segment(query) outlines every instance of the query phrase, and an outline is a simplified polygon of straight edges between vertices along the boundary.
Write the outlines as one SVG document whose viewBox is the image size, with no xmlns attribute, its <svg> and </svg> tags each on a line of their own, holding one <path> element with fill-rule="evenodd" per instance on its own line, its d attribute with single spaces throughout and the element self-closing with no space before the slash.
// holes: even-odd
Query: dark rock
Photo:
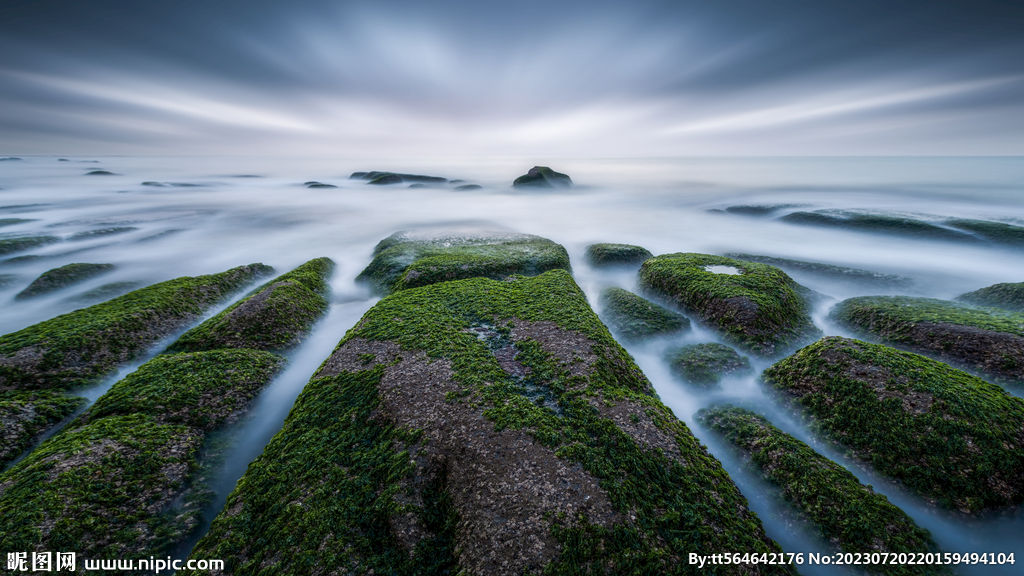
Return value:
<svg viewBox="0 0 1024 576">
<path fill-rule="evenodd" d="M 798 284 L 778 268 L 763 264 L 736 260 L 725 257 L 691 253 L 678 253 L 654 257 L 645 261 L 640 269 L 640 285 L 643 289 L 670 299 L 681 309 L 694 315 L 704 324 L 720 330 L 723 336 L 753 354 L 766 357 L 776 356 L 820 336 L 809 315 L 812 292 Z"/>
<path fill-rule="evenodd" d="M 608 243 L 599 243 L 587 246 L 585 256 L 587 261 L 591 266 L 598 267 L 621 265 L 638 265 L 647 259 L 653 257 L 652 253 L 642 247 L 633 245 Z"/>
<path fill-rule="evenodd" d="M 36 221 L 36 219 L 7 218 L 0 218 L 0 227 L 8 226 L 26 223 Z"/>
<path fill-rule="evenodd" d="M 958 296 L 956 300 L 961 302 L 978 306 L 999 308 L 1010 311 L 1024 313 L 1024 283 L 1000 283 Z"/>
<path fill-rule="evenodd" d="M 821 263 L 768 256 L 742 253 L 728 253 L 724 256 L 741 260 L 764 263 L 777 267 L 789 273 L 801 273 L 863 286 L 869 286 L 906 289 L 913 285 L 913 279 L 907 277 Z"/>
<path fill-rule="evenodd" d="M 548 167 L 536 166 L 529 170 L 527 174 L 516 178 L 513 183 L 513 187 L 518 188 L 567 188 L 572 186 L 571 178 L 568 175 L 556 172 Z"/>
<path fill-rule="evenodd" d="M 338 188 L 336 187 L 338 186 L 329 184 L 321 183 L 312 183 L 314 184 L 310 184 L 306 187 L 311 188 Z"/>
<path fill-rule="evenodd" d="M 416 183 L 409 185 L 408 188 L 415 189 L 423 188 L 427 188 L 427 185 L 422 183 Z"/>
<path fill-rule="evenodd" d="M 726 207 L 724 211 L 731 214 L 754 216 L 766 216 L 774 213 L 782 209 L 802 207 L 807 206 L 802 204 L 770 204 L 766 205 L 737 205 Z"/>
<path fill-rule="evenodd" d="M 114 173 L 106 170 L 94 170 L 89 172 L 85 175 L 92 175 L 96 176 L 103 175 L 118 175 Z"/>
<path fill-rule="evenodd" d="M 985 240 L 1010 246 L 1024 246 L 1024 227 L 997 222 L 968 219 L 950 219 L 943 223 L 948 226 L 973 233 Z"/>
<path fill-rule="evenodd" d="M 368 184 L 381 185 L 404 183 L 402 177 L 396 174 L 388 174 L 380 176 L 369 181 Z"/>
<path fill-rule="evenodd" d="M 732 348 L 721 344 L 713 343 L 704 343 L 679 347 L 669 350 L 666 354 L 665 358 L 673 372 L 684 381 L 693 384 L 703 387 L 710 387 L 717 386 L 723 377 L 747 374 L 753 371 L 747 357 L 741 356 Z"/>
<path fill-rule="evenodd" d="M 372 183 L 384 184 L 406 182 L 417 182 L 441 184 L 448 182 L 446 178 L 440 177 L 397 173 L 382 171 L 372 171 L 368 172 L 356 172 L 351 175 L 349 179 L 359 179 L 368 180 Z M 398 180 L 391 179 L 388 181 L 372 182 L 381 178 L 391 176 L 397 176 Z"/>
<path fill-rule="evenodd" d="M 167 185 L 165 184 L 160 182 L 152 181 L 146 181 L 141 183 L 141 185 L 146 186 L 160 187 L 164 187 Z"/>
<path fill-rule="evenodd" d="M 70 160 L 65 158 L 61 158 L 57 160 L 61 162 L 70 162 Z"/>
<path fill-rule="evenodd" d="M 15 157 L 2 157 L 1 159 L 0 157 L 0 161 L 21 161 L 22 159 L 23 158 Z"/>
<path fill-rule="evenodd" d="M 453 189 L 458 191 L 477 190 L 482 189 L 482 186 L 475 184 L 467 184 L 463 185 L 457 186 Z"/>
<path fill-rule="evenodd" d="M 682 315 L 662 307 L 623 289 L 615 287 L 610 287 L 603 289 L 598 300 L 602 311 L 602 318 L 612 331 L 626 341 L 636 341 L 658 336 L 676 334 L 690 329 L 690 321 Z"/>
<path fill-rule="evenodd" d="M 0 255 L 8 254 L 48 245 L 53 243 L 60 242 L 59 238 L 51 236 L 30 236 L 26 237 L 4 238 L 0 239 Z"/>
<path fill-rule="evenodd" d="M 448 184 L 461 184 L 465 182 L 465 180 L 459 179 L 452 179 L 454 180 L 449 180 Z"/>
<path fill-rule="evenodd" d="M 883 214 L 836 210 L 819 210 L 812 212 L 794 212 L 780 218 L 780 221 L 795 224 L 836 228 L 857 231 L 878 233 L 932 240 L 944 240 L 964 242 L 977 242 L 976 238 L 968 234 L 912 218 Z"/>
<path fill-rule="evenodd" d="M 88 240 L 99 237 L 121 234 L 138 230 L 136 227 L 110 227 L 107 228 L 85 231 L 72 234 L 68 238 L 69 241 L 75 241 Z"/>
<path fill-rule="evenodd" d="M 904 484 L 909 490 L 942 507 L 972 514 L 994 508 L 1012 508 L 1024 502 L 1024 401 L 987 382 L 935 360 L 880 345 L 838 337 L 827 337 L 768 368 L 763 375 L 765 381 L 808 412 L 814 428 L 884 475 Z"/>
<path fill-rule="evenodd" d="M 77 263 L 70 264 L 46 271 L 41 275 L 26 288 L 15 296 L 16 300 L 34 297 L 70 286 L 111 271 L 116 267 L 112 264 L 99 264 Z"/>
</svg>

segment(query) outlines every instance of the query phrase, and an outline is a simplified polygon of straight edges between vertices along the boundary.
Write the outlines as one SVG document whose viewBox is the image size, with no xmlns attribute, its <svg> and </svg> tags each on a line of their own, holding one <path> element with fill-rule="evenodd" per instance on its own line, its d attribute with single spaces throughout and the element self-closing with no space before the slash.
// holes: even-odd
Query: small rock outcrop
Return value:
<svg viewBox="0 0 1024 576">
<path fill-rule="evenodd" d="M 112 264 L 74 263 L 46 271 L 35 280 L 27 287 L 16 295 L 15 299 L 22 299 L 34 297 L 64 288 L 84 281 L 111 271 L 116 267 Z"/>
<path fill-rule="evenodd" d="M 4 255 L 40 247 L 55 243 L 60 242 L 60 238 L 52 236 L 26 236 L 28 237 L 0 238 L 0 255 Z"/>
<path fill-rule="evenodd" d="M 736 259 L 772 265 L 790 273 L 799 273 L 861 286 L 871 286 L 881 288 L 905 289 L 913 286 L 913 280 L 908 277 L 822 263 L 761 255 L 741 253 L 726 253 L 725 256 Z"/>
<path fill-rule="evenodd" d="M 944 240 L 970 243 L 977 242 L 977 238 L 969 234 L 913 218 L 899 215 L 859 211 L 826 209 L 809 212 L 803 211 L 792 212 L 780 218 L 779 221 L 794 224 L 836 228 L 854 231 L 875 233 L 931 240 Z"/>
<path fill-rule="evenodd" d="M 716 343 L 704 343 L 690 345 L 669 349 L 666 353 L 665 359 L 674 374 L 687 383 L 707 388 L 717 386 L 724 377 L 737 376 L 751 373 L 752 369 L 747 357 L 741 356 L 731 347 Z"/>
<path fill-rule="evenodd" d="M 999 308 L 1013 312 L 1024 313 L 1024 283 L 1001 283 L 957 296 L 957 301 L 978 306 Z"/>
<path fill-rule="evenodd" d="M 993 243 L 1019 247 L 1024 245 L 1024 227 L 998 222 L 970 219 L 952 219 L 942 222 L 947 226 L 972 233 L 985 240 Z"/>
<path fill-rule="evenodd" d="M 568 175 L 556 172 L 549 167 L 539 166 L 535 166 L 529 170 L 526 174 L 515 179 L 513 183 L 513 188 L 567 188 L 572 186 L 572 180 Z"/>
<path fill-rule="evenodd" d="M 594 267 L 621 266 L 637 265 L 654 256 L 651 252 L 642 247 L 633 245 L 608 243 L 598 243 L 587 246 L 585 253 L 587 263 Z"/>
<path fill-rule="evenodd" d="M 370 171 L 368 172 L 355 172 L 348 178 L 366 180 L 370 184 L 394 184 L 406 182 L 412 182 L 434 184 L 443 184 L 448 182 L 447 178 L 432 176 L 396 173 L 383 171 Z"/>
<path fill-rule="evenodd" d="M 607 287 L 600 293 L 599 302 L 602 318 L 614 334 L 627 341 L 637 341 L 654 337 L 680 333 L 690 328 L 690 321 L 682 315 L 651 302 L 626 290 L 615 287 Z"/>
</svg>

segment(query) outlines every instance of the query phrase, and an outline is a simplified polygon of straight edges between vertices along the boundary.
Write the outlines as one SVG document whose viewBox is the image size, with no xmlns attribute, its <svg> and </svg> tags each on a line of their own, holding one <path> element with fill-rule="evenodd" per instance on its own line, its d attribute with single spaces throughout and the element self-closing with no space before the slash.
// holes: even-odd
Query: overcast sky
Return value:
<svg viewBox="0 0 1024 576">
<path fill-rule="evenodd" d="M 0 154 L 546 154 L 569 155 L 1024 154 L 1024 2 L 841 1 L 831 0 L 584 1 L 560 2 L 427 1 L 131 0 L 6 0 L 0 12 Z"/>
</svg>

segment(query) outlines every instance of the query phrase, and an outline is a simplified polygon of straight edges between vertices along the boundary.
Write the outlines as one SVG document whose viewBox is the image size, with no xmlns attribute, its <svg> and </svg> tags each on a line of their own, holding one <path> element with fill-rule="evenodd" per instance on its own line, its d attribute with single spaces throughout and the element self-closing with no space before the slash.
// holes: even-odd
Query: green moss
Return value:
<svg viewBox="0 0 1024 576">
<path fill-rule="evenodd" d="M 27 287 L 16 295 L 17 299 L 29 298 L 57 290 L 89 279 L 113 270 L 115 266 L 111 264 L 101 264 L 75 263 L 48 270 L 41 275 Z"/>
<path fill-rule="evenodd" d="M 674 373 L 686 382 L 705 387 L 710 387 L 718 385 L 723 377 L 735 374 L 744 374 L 752 371 L 748 358 L 740 355 L 730 347 L 715 343 L 705 343 L 685 346 L 668 350 L 665 359 Z"/>
<path fill-rule="evenodd" d="M 885 475 L 903 483 L 909 489 L 945 507 L 969 512 L 1019 505 L 1024 498 L 1024 401 L 983 380 L 928 358 L 879 345 L 837 337 L 827 337 L 766 369 L 763 378 L 807 410 L 816 428 Z"/>
<path fill-rule="evenodd" d="M 979 307 L 936 299 L 900 296 L 870 296 L 851 298 L 839 303 L 830 314 L 830 318 L 846 326 L 869 331 L 887 340 L 897 342 L 905 341 L 911 328 L 920 322 L 946 323 L 972 327 L 1024 336 L 1024 314 L 1017 314 L 994 308 Z"/>
<path fill-rule="evenodd" d="M 640 270 L 640 288 L 671 299 L 682 309 L 696 315 L 701 322 L 718 329 L 731 341 L 759 356 L 772 356 L 816 337 L 821 333 L 810 320 L 809 291 L 795 282 L 779 269 L 768 265 L 731 259 L 726 257 L 692 253 L 678 253 L 659 256 L 645 261 Z M 740 269 L 741 274 L 719 274 L 706 270 L 712 266 L 726 266 Z"/>
<path fill-rule="evenodd" d="M 563 247 L 549 240 L 535 236 L 518 234 L 459 237 L 418 238 L 406 232 L 399 232 L 378 243 L 373 261 L 355 279 L 360 282 L 367 282 L 378 292 L 384 294 L 399 290 L 452 280 L 476 277 L 503 279 L 516 274 L 531 276 L 553 269 L 570 270 L 569 256 Z"/>
<path fill-rule="evenodd" d="M 955 300 L 978 306 L 999 308 L 1013 312 L 1024 313 L 1024 283 L 1000 283 L 958 296 Z"/>
<path fill-rule="evenodd" d="M 0 469 L 30 446 L 39 435 L 71 414 L 84 403 L 85 399 L 48 391 L 9 391 L 0 393 L 0 422 L 4 423 L 0 435 Z"/>
<path fill-rule="evenodd" d="M 871 488 L 862 484 L 846 469 L 814 451 L 810 446 L 774 427 L 767 419 L 747 410 L 726 406 L 703 409 L 697 413 L 698 421 L 730 442 L 766 480 L 779 487 L 782 497 L 815 526 L 822 537 L 844 552 L 880 552 L 903 553 L 937 552 L 938 548 L 927 531 L 917 526 L 909 516 Z M 948 574 L 949 570 L 942 567 L 927 567 L 885 564 L 865 566 L 868 572 L 897 575 Z"/>
<path fill-rule="evenodd" d="M 329 308 L 329 290 L 328 280 L 334 269 L 334 263 L 328 258 L 318 258 L 305 263 L 294 270 L 270 281 L 253 291 L 251 295 L 184 334 L 169 348 L 170 352 L 207 350 L 228 347 L 274 350 L 283 350 L 297 345 L 309 332 L 314 324 Z"/>
<path fill-rule="evenodd" d="M 60 241 L 59 238 L 52 236 L 29 236 L 27 237 L 4 238 L 0 239 L 0 255 L 3 255 L 48 245 Z"/>
<path fill-rule="evenodd" d="M 887 214 L 832 209 L 809 212 L 797 211 L 778 219 L 786 223 L 837 228 L 856 231 L 877 233 L 933 240 L 945 240 L 965 242 L 977 241 L 973 236 L 912 218 Z"/>
<path fill-rule="evenodd" d="M 605 322 L 614 332 L 626 340 L 639 340 L 655 336 L 679 333 L 690 328 L 690 321 L 683 316 L 646 300 L 621 288 L 609 287 L 602 290 L 599 300 Z"/>
<path fill-rule="evenodd" d="M 637 265 L 649 258 L 654 257 L 652 253 L 642 247 L 627 244 L 599 243 L 587 246 L 585 256 L 589 265 L 596 267 L 622 265 Z"/>
<path fill-rule="evenodd" d="M 972 232 L 984 239 L 992 242 L 1014 246 L 1024 246 L 1024 227 L 997 222 L 969 219 L 951 219 L 944 222 L 945 225 L 962 230 Z"/>
<path fill-rule="evenodd" d="M 724 256 L 740 260 L 763 263 L 778 267 L 784 270 L 789 270 L 842 281 L 849 283 L 866 284 L 899 288 L 906 288 L 913 284 L 913 280 L 907 277 L 821 263 L 760 255 L 740 253 L 728 253 Z"/>
<path fill-rule="evenodd" d="M 184 277 L 156 284 L 90 307 L 56 317 L 0 338 L 0 357 L 12 357 L 23 349 L 32 352 L 30 363 L 0 364 L 0 389 L 59 388 L 66 389 L 94 384 L 141 354 L 150 346 L 195 319 L 206 310 L 256 279 L 273 271 L 260 263 L 235 268 L 219 274 L 195 277 Z"/>
</svg>

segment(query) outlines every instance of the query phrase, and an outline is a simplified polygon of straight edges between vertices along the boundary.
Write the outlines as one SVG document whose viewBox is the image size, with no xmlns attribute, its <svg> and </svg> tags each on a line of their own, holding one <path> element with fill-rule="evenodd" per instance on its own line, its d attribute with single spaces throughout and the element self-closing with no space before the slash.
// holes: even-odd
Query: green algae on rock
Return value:
<svg viewBox="0 0 1024 576">
<path fill-rule="evenodd" d="M 957 296 L 956 301 L 978 306 L 998 308 L 1015 312 L 1024 313 L 1024 283 L 1001 283 Z"/>
<path fill-rule="evenodd" d="M 970 219 L 950 219 L 943 223 L 948 226 L 973 233 L 982 238 L 991 242 L 1013 246 L 1024 246 L 1024 227 L 998 222 Z"/>
<path fill-rule="evenodd" d="M 849 451 L 850 455 L 868 463 L 878 472 L 904 484 L 910 490 L 943 507 L 967 513 L 1017 506 L 1024 502 L 1024 400 L 1010 395 L 998 386 L 934 360 L 881 345 L 838 337 L 826 337 L 768 368 L 763 375 L 764 380 L 805 409 L 812 419 L 812 427 Z"/>
<path fill-rule="evenodd" d="M 340 343 L 303 390 L 282 429 L 247 470 L 208 533 L 194 548 L 192 557 L 225 559 L 227 573 L 275 574 L 303 572 L 310 558 L 343 572 L 393 574 L 572 574 L 595 573 L 681 574 L 694 572 L 685 559 L 686 552 L 733 550 L 779 552 L 722 467 L 655 396 L 649 381 L 603 326 L 567 272 L 554 270 L 533 278 L 515 277 L 503 282 L 481 278 L 453 281 L 396 292 L 377 303 Z M 789 567 L 760 565 L 722 570 L 731 574 L 789 574 Z"/>
<path fill-rule="evenodd" d="M 50 391 L 9 391 L 0 393 L 0 469 L 26 449 L 44 432 L 70 415 L 86 401 L 82 398 L 72 397 Z"/>
<path fill-rule="evenodd" d="M 68 389 L 94 384 L 140 355 L 151 346 L 197 319 L 205 311 L 262 276 L 268 275 L 273 269 L 262 264 L 250 264 L 212 275 L 178 278 L 153 285 L 87 308 L 68 313 L 0 337 L 0 390 L 50 388 Z"/>
<path fill-rule="evenodd" d="M 24 236 L 26 237 L 0 238 L 0 255 L 4 255 L 27 250 L 48 245 L 53 243 L 60 242 L 59 238 L 52 236 Z"/>
<path fill-rule="evenodd" d="M 934 356 L 943 361 L 981 372 L 996 380 L 1019 384 L 1024 378 L 1024 314 L 928 298 L 896 296 L 871 296 L 850 298 L 838 304 L 829 315 L 832 320 L 857 332 L 871 336 L 883 343 L 893 344 L 920 353 Z"/>
<path fill-rule="evenodd" d="M 116 266 L 108 264 L 73 263 L 46 271 L 35 280 L 27 287 L 16 295 L 16 299 L 28 298 L 51 292 L 89 279 L 113 270 Z"/>
<path fill-rule="evenodd" d="M 254 290 L 251 295 L 182 335 L 167 351 L 171 352 L 209 350 L 228 347 L 267 350 L 282 350 L 295 346 L 307 336 L 313 325 L 327 310 L 329 290 L 328 280 L 334 269 L 334 262 L 328 258 L 319 258 L 310 261 Z"/>
<path fill-rule="evenodd" d="M 556 172 L 549 167 L 539 166 L 534 166 L 526 174 L 515 179 L 513 183 L 513 188 L 567 188 L 572 186 L 572 180 L 568 175 Z"/>
<path fill-rule="evenodd" d="M 847 210 L 837 210 L 827 209 L 810 212 L 800 211 L 790 213 L 778 219 L 780 221 L 793 224 L 828 227 L 856 231 L 877 233 L 933 240 L 943 240 L 965 242 L 977 242 L 974 236 L 910 217 L 889 214 Z"/>
<path fill-rule="evenodd" d="M 483 277 L 499 280 L 515 275 L 534 276 L 553 269 L 571 270 L 568 254 L 562 246 L 544 238 L 532 235 L 497 232 L 475 232 L 463 235 L 449 235 L 401 231 L 381 241 L 374 249 L 374 260 L 357 276 L 356 281 L 369 283 L 374 290 L 381 294 L 450 280 Z"/>
<path fill-rule="evenodd" d="M 913 284 L 913 280 L 907 277 L 821 263 L 761 255 L 757 255 L 742 253 L 726 253 L 725 256 L 736 259 L 772 265 L 787 271 L 799 272 L 849 283 L 897 288 L 907 288 Z"/>
<path fill-rule="evenodd" d="M 682 315 L 662 307 L 623 289 L 615 287 L 606 287 L 600 294 L 599 301 L 604 321 L 614 333 L 629 341 L 635 341 L 657 336 L 674 334 L 690 329 L 690 321 Z"/>
<path fill-rule="evenodd" d="M 703 343 L 684 346 L 671 349 L 666 352 L 665 360 L 676 375 L 686 382 L 706 387 L 718 385 L 723 377 L 750 373 L 752 369 L 747 357 L 741 356 L 731 347 L 716 343 Z"/>
<path fill-rule="evenodd" d="M 652 253 L 642 247 L 633 245 L 608 243 L 598 243 L 587 246 L 585 256 L 587 263 L 594 267 L 625 265 L 638 265 L 647 259 L 653 257 Z"/>
<path fill-rule="evenodd" d="M 722 436 L 745 456 L 745 460 L 769 482 L 777 486 L 784 499 L 813 524 L 824 539 L 843 552 L 914 553 L 939 552 L 928 531 L 917 526 L 912 518 L 873 489 L 860 483 L 854 475 L 841 466 L 814 451 L 810 446 L 773 426 L 768 420 L 750 411 L 729 406 L 713 406 L 697 412 L 697 420 L 710 430 Z M 890 564 L 872 564 L 863 567 L 869 573 L 900 575 L 949 574 L 946 567 Z"/>
<path fill-rule="evenodd" d="M 757 356 L 772 357 L 820 336 L 821 332 L 813 324 L 809 316 L 811 292 L 798 284 L 778 268 L 764 264 L 742 261 L 720 256 L 692 253 L 674 253 L 655 257 L 644 262 L 639 272 L 641 288 L 672 300 L 682 309 L 695 315 L 700 322 L 720 330 L 726 338 Z M 708 270 L 715 267 L 733 268 L 737 273 L 718 273 Z"/>
</svg>

